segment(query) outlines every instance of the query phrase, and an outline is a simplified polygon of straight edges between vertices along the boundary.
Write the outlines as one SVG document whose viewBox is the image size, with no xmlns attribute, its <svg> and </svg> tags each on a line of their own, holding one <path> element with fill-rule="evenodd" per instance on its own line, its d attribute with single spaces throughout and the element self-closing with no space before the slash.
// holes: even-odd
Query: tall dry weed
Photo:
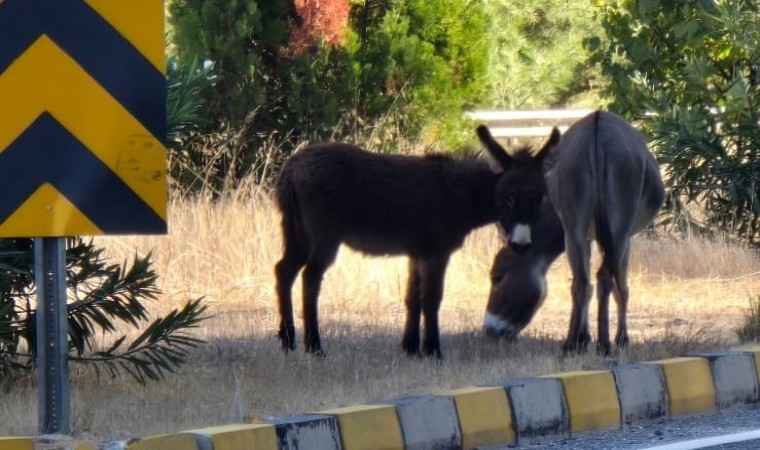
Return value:
<svg viewBox="0 0 760 450">
<path fill-rule="evenodd" d="M 515 345 L 487 340 L 480 331 L 489 288 L 488 269 L 501 240 L 490 226 L 474 231 L 452 258 L 447 274 L 441 319 L 443 362 L 405 357 L 399 346 L 405 313 L 403 303 L 407 269 L 404 257 L 368 257 L 344 247 L 325 278 L 319 308 L 326 358 L 311 358 L 300 351 L 284 354 L 275 336 L 278 322 L 273 284 L 273 268 L 281 254 L 279 218 L 267 191 L 241 189 L 214 201 L 205 198 L 172 200 L 169 212 L 169 235 L 100 237 L 95 240 L 118 262 L 151 251 L 164 295 L 153 311 L 158 314 L 182 304 L 190 297 L 203 296 L 213 317 L 197 333 L 209 343 L 193 352 L 187 365 L 164 381 L 142 387 L 127 378 L 97 378 L 90 372 L 74 366 L 72 373 L 72 413 L 75 431 L 103 440 L 158 434 L 239 421 L 242 416 L 272 417 L 415 394 L 441 392 L 445 389 L 568 370 L 606 368 L 613 363 L 656 359 L 738 344 L 734 330 L 742 323 L 748 298 L 760 292 L 760 263 L 754 250 L 722 241 L 705 239 L 636 238 L 631 256 L 629 325 L 631 347 L 606 360 L 591 352 L 576 356 L 561 355 L 560 343 L 566 333 L 570 308 L 570 271 L 563 255 L 548 274 L 549 294 L 543 307 Z M 0 435 L 33 434 L 37 425 L 32 380 L 0 390 Z M 298 330 L 300 334 L 300 281 L 293 287 Z M 596 314 L 592 307 L 590 320 L 594 331 Z M 612 327 L 616 326 L 613 302 Z"/>
</svg>

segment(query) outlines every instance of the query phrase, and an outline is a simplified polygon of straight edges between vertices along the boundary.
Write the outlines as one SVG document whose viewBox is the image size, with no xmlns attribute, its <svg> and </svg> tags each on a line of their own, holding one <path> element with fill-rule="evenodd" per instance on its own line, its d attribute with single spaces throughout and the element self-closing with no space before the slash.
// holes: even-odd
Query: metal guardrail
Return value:
<svg viewBox="0 0 760 450">
<path fill-rule="evenodd" d="M 500 111 L 471 111 L 465 113 L 465 117 L 488 126 L 493 137 L 511 140 L 515 138 L 542 138 L 548 136 L 552 128 L 556 126 L 564 133 L 571 124 L 594 111 L 590 109 L 570 109 L 566 110 L 522 110 Z"/>
</svg>

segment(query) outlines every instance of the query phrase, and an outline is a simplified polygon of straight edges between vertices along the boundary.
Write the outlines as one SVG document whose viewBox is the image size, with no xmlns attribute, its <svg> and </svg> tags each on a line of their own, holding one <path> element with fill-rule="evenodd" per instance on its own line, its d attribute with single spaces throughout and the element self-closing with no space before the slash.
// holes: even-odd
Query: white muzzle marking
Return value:
<svg viewBox="0 0 760 450">
<path fill-rule="evenodd" d="M 484 328 L 486 331 L 490 331 L 498 335 L 516 335 L 514 327 L 509 323 L 498 316 L 487 311 L 484 318 Z"/>
<path fill-rule="evenodd" d="M 520 245 L 527 245 L 531 243 L 531 231 L 530 226 L 523 224 L 517 224 L 513 229 L 511 236 L 511 242 Z"/>
</svg>

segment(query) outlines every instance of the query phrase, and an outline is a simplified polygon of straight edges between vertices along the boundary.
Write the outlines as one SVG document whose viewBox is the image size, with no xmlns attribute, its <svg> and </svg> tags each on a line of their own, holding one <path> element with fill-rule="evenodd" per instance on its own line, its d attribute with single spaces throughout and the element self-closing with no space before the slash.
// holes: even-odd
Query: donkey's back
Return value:
<svg viewBox="0 0 760 450">
<path fill-rule="evenodd" d="M 467 233 L 473 228 L 495 220 L 493 186 L 497 177 L 483 160 L 460 160 L 438 155 L 422 157 L 375 154 L 346 143 L 313 144 L 292 157 L 284 168 L 277 185 L 278 204 L 284 218 L 289 221 L 290 237 L 306 247 L 313 245 L 315 240 L 345 243 L 355 249 L 370 254 L 402 254 L 422 256 L 451 251 L 460 246 Z"/>
<path fill-rule="evenodd" d="M 596 111 L 575 124 L 562 138 L 555 164 L 548 178 L 549 195 L 566 227 L 570 222 L 579 224 L 573 229 L 590 228 L 592 236 L 599 238 L 597 234 L 606 231 L 595 229 L 611 221 L 613 238 L 620 240 L 643 229 L 658 212 L 663 200 L 663 189 L 658 165 L 649 151 L 641 134 L 621 117 L 607 111 Z"/>
</svg>

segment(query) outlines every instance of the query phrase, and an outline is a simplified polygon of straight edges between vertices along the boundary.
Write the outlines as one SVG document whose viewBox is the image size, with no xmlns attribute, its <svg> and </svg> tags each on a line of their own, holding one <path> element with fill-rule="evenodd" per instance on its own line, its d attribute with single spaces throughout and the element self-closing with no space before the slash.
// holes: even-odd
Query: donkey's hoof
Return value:
<svg viewBox="0 0 760 450">
<path fill-rule="evenodd" d="M 326 355 L 321 345 L 321 341 L 317 338 L 311 340 L 307 339 L 304 344 L 305 344 L 305 352 L 311 355 L 321 357 L 325 357 Z"/>
<path fill-rule="evenodd" d="M 568 354 L 568 353 L 575 354 L 579 354 L 585 352 L 587 349 L 587 342 L 581 341 L 565 341 L 562 347 L 563 353 Z"/>
<path fill-rule="evenodd" d="M 404 352 L 409 356 L 421 356 L 419 340 L 416 341 L 412 339 L 403 339 L 401 346 Z"/>
<path fill-rule="evenodd" d="M 435 347 L 437 348 L 425 348 L 425 356 L 426 356 L 432 359 L 443 360 L 442 352 L 441 351 L 439 347 Z"/>
<path fill-rule="evenodd" d="M 622 335 L 616 336 L 615 341 L 618 348 L 624 348 L 628 346 L 629 344 L 629 339 L 627 335 L 626 333 L 626 335 Z"/>
<path fill-rule="evenodd" d="M 311 356 L 319 358 L 326 358 L 327 356 L 326 352 L 324 350 L 320 349 L 316 350 L 309 352 Z"/>
<path fill-rule="evenodd" d="M 596 349 L 597 353 L 598 354 L 603 357 L 607 357 L 610 356 L 611 352 L 611 346 L 609 342 L 605 343 L 599 342 Z"/>
</svg>

